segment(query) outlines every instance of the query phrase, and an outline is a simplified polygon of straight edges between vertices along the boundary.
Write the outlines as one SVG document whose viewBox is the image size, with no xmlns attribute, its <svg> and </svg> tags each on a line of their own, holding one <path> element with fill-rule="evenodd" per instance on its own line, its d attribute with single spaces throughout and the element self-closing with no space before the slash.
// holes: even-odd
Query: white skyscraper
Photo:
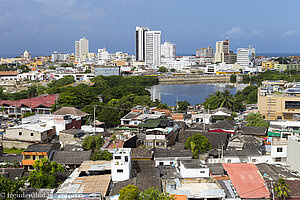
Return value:
<svg viewBox="0 0 300 200">
<path fill-rule="evenodd" d="M 147 65 L 156 67 L 160 65 L 161 57 L 161 31 L 146 31 L 145 34 L 145 60 Z"/>
<path fill-rule="evenodd" d="M 84 61 L 87 56 L 89 52 L 89 41 L 84 37 L 79 40 L 80 41 L 75 41 L 75 54 L 77 59 L 80 59 L 80 61 Z"/>
<path fill-rule="evenodd" d="M 237 62 L 240 66 L 245 68 L 246 67 L 255 67 L 255 48 L 254 48 L 251 46 L 248 47 L 250 48 L 238 48 L 237 53 Z"/>
<path fill-rule="evenodd" d="M 218 62 L 226 62 L 227 59 L 228 61 L 229 55 L 229 40 L 224 40 L 226 41 L 217 41 L 216 43 L 215 60 L 213 61 Z"/>
<path fill-rule="evenodd" d="M 161 56 L 165 58 L 174 58 L 175 60 L 176 54 L 176 45 L 172 43 L 168 42 L 164 42 L 161 46 Z"/>
<path fill-rule="evenodd" d="M 134 45 L 136 45 L 135 50 L 136 48 L 136 61 L 145 61 L 145 32 L 150 30 L 148 29 L 150 28 L 144 27 L 136 27 L 136 39 L 135 37 L 136 41 L 135 39 L 136 44 Z"/>
</svg>

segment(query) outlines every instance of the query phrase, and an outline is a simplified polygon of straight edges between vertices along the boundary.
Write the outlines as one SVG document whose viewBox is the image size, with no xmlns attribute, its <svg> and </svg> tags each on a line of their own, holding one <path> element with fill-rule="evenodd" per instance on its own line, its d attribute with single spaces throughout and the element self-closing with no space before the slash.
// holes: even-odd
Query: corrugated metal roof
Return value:
<svg viewBox="0 0 300 200">
<path fill-rule="evenodd" d="M 242 198 L 269 198 L 270 196 L 269 192 L 265 186 L 265 182 L 259 173 L 257 167 L 252 163 L 223 163 L 223 167 L 227 172 L 229 176 L 232 183 L 236 189 L 241 199 Z"/>
</svg>

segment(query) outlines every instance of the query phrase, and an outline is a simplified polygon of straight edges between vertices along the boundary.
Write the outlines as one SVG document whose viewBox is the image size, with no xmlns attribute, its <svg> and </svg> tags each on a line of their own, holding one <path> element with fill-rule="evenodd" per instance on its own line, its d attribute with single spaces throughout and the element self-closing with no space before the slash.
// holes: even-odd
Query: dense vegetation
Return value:
<svg viewBox="0 0 300 200">
<path fill-rule="evenodd" d="M 10 197 L 6 195 L 13 194 L 15 195 L 22 194 L 22 191 L 19 189 L 22 187 L 24 187 L 25 180 L 23 179 L 15 180 L 11 180 L 0 175 L 0 192 L 1 194 L 0 199 L 7 200 L 11 200 L 16 199 L 12 196 Z M 19 198 L 17 199 L 22 199 L 23 198 Z"/>
<path fill-rule="evenodd" d="M 140 191 L 136 186 L 132 185 L 128 185 L 120 190 L 119 193 L 119 200 L 174 200 L 174 198 L 171 194 L 171 196 L 167 193 L 163 193 L 159 192 L 157 188 L 151 187 L 147 189 L 144 191 Z"/>
<path fill-rule="evenodd" d="M 249 84 L 247 83 L 254 84 L 255 84 L 259 86 L 262 84 L 262 81 L 269 80 L 282 80 L 290 82 L 299 82 L 300 80 L 300 74 L 298 71 L 294 70 L 287 70 L 282 73 L 281 72 L 273 71 L 267 70 L 269 71 L 266 71 L 257 75 L 247 75 L 249 74 L 242 75 L 242 83 Z"/>
<path fill-rule="evenodd" d="M 212 94 L 207 97 L 203 103 L 203 105 L 206 109 L 210 109 L 212 110 L 216 109 L 220 107 L 225 107 L 233 111 L 241 111 L 245 108 L 245 104 L 253 104 L 257 103 L 257 86 L 247 86 L 247 87 L 242 90 L 243 91 L 238 91 L 235 95 L 231 94 L 227 89 L 223 92 L 218 91 Z"/>
<path fill-rule="evenodd" d="M 0 65 L 0 71 L 12 71 L 21 70 L 21 72 L 28 72 L 30 71 L 28 67 L 25 65 L 16 66 Z"/>
<path fill-rule="evenodd" d="M 61 165 L 56 163 L 55 161 L 51 162 L 46 158 L 42 158 L 39 160 L 35 161 L 33 166 L 34 170 L 29 173 L 28 182 L 29 182 L 31 187 L 34 188 L 40 189 L 41 188 L 57 188 L 60 184 L 58 180 L 56 175 L 60 172 L 64 172 L 65 168 Z"/>
<path fill-rule="evenodd" d="M 246 125 L 247 126 L 262 127 L 267 127 L 269 126 L 269 122 L 265 121 L 260 113 L 254 113 L 247 115 L 247 116 L 245 120 L 247 122 Z"/>
</svg>

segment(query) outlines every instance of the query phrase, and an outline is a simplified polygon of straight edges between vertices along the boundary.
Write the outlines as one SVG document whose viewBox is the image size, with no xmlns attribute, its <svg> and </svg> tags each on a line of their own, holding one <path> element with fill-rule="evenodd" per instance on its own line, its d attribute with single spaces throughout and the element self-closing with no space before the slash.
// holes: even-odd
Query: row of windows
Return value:
<svg viewBox="0 0 300 200">
<path fill-rule="evenodd" d="M 300 109 L 300 101 L 285 101 L 285 109 L 292 109 L 290 108 L 295 109 Z"/>
<path fill-rule="evenodd" d="M 34 136 L 34 133 L 30 133 L 30 136 Z M 22 132 L 19 132 L 19 135 L 22 136 Z"/>
<path fill-rule="evenodd" d="M 32 155 L 32 157 L 31 159 L 31 155 L 25 155 L 24 159 L 27 160 L 34 160 L 43 158 L 46 156 L 42 155 L 36 156 L 37 155 Z"/>
</svg>

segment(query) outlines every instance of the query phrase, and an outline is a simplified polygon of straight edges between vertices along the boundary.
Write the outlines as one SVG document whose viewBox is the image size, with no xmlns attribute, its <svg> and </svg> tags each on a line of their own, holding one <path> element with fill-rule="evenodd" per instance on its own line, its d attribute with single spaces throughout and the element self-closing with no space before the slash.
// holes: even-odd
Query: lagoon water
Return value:
<svg viewBox="0 0 300 200">
<path fill-rule="evenodd" d="M 170 106 L 176 106 L 176 102 L 178 97 L 178 101 L 187 101 L 192 105 L 194 105 L 198 103 L 203 103 L 205 99 L 206 98 L 211 94 L 217 91 L 223 91 L 228 90 L 233 94 L 234 94 L 239 90 L 245 89 L 244 88 L 248 85 L 244 84 L 240 84 L 235 87 L 230 86 L 230 85 L 225 83 L 223 84 L 216 84 L 210 83 L 202 84 L 204 83 L 198 84 L 171 84 L 165 85 L 163 84 L 155 85 L 147 89 L 151 92 L 152 99 L 158 99 Z"/>
</svg>

